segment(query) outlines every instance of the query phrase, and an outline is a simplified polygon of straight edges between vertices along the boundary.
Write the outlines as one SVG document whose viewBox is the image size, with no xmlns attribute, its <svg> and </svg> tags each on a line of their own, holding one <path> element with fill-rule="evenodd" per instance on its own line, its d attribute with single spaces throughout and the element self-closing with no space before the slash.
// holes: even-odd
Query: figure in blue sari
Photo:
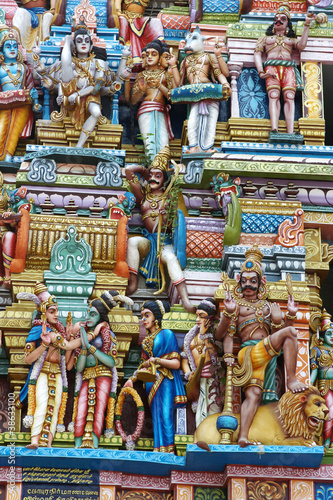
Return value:
<svg viewBox="0 0 333 500">
<path fill-rule="evenodd" d="M 151 300 L 144 303 L 142 307 L 142 321 L 147 331 L 147 335 L 142 343 L 143 357 L 143 362 L 131 378 L 126 382 L 125 387 L 133 387 L 133 383 L 138 379 L 146 380 L 145 387 L 152 415 L 154 438 L 154 451 L 172 453 L 174 452 L 174 436 L 175 432 L 174 421 L 174 411 L 177 406 L 184 406 L 187 400 L 179 369 L 180 365 L 180 355 L 175 334 L 170 330 L 161 328 L 163 315 L 169 310 L 169 305 L 159 300 L 155 301 Z"/>
</svg>

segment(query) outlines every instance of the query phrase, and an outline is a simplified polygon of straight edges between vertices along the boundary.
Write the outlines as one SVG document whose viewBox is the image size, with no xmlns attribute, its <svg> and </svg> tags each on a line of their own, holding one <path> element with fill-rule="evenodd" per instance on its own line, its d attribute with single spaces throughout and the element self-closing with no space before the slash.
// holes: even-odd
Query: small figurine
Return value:
<svg viewBox="0 0 333 500">
<path fill-rule="evenodd" d="M 324 424 L 323 432 L 324 436 L 324 446 L 326 449 L 333 448 L 333 324 L 331 320 L 331 316 L 324 308 L 321 318 L 321 331 L 319 339 L 314 336 L 314 344 L 310 352 L 310 366 L 311 370 L 310 381 L 314 386 L 317 383 L 319 390 L 326 402 L 329 412 L 329 418 Z"/>
<path fill-rule="evenodd" d="M 28 237 L 30 222 L 30 213 L 35 213 L 35 206 L 33 202 L 26 199 L 27 188 L 22 186 L 12 191 L 1 189 L 3 182 L 3 176 L 0 171 L 0 187 L 1 191 L 0 198 L 0 229 L 2 237 L 0 241 L 0 249 L 2 253 L 2 259 L 0 259 L 0 282 L 3 282 L 4 287 L 10 289 L 11 285 L 11 271 L 18 273 L 24 271 L 28 244 Z"/>
<path fill-rule="evenodd" d="M 35 73 L 42 81 L 43 86 L 51 91 L 55 90 L 58 92 L 57 103 L 62 107 L 59 113 L 55 111 L 51 114 L 51 119 L 56 122 L 63 121 L 65 117 L 69 116 L 76 129 L 82 130 L 76 147 L 82 148 L 99 121 L 107 122 L 101 113 L 101 95 L 111 96 L 121 88 L 121 81 L 128 77 L 131 71 L 125 62 L 130 53 L 129 48 L 124 48 L 122 59 L 115 78 L 106 61 L 96 58 L 93 49 L 93 44 L 87 27 L 81 15 L 79 24 L 75 25 L 74 39 L 68 34 L 65 39 L 61 55 L 61 60 L 46 68 L 40 63 L 38 54 L 40 47 L 35 49 L 36 57 Z"/>
<path fill-rule="evenodd" d="M 18 31 L 22 45 L 30 54 L 38 36 L 40 42 L 48 39 L 50 35 L 51 26 L 57 17 L 56 8 L 60 9 L 62 1 L 52 0 L 48 2 L 45 0 L 38 0 L 38 5 L 36 5 L 36 0 L 26 0 L 21 3 L 25 6 L 17 8 L 13 18 L 13 27 Z M 50 9 L 46 9 L 49 2 Z"/>
<path fill-rule="evenodd" d="M 129 43 L 132 47 L 132 51 L 134 63 L 136 64 L 140 63 L 140 57 L 142 49 L 149 43 L 158 38 L 163 40 L 164 34 L 162 23 L 160 19 L 156 18 L 143 17 L 146 7 L 148 6 L 149 0 L 140 0 L 136 1 L 130 0 L 113 0 L 117 18 L 116 23 L 116 27 L 119 28 L 119 40 L 125 45 Z"/>
<path fill-rule="evenodd" d="M 297 343 L 297 331 L 293 325 L 299 305 L 294 301 L 291 284 L 287 280 L 288 298 L 286 319 L 283 320 L 280 307 L 277 303 L 270 304 L 266 299 L 268 293 L 265 286 L 266 280 L 262 275 L 261 261 L 264 256 L 256 244 L 245 252 L 246 259 L 241 268 L 241 273 L 232 293 L 229 289 L 227 277 L 225 281 L 226 297 L 224 301 L 225 308 L 221 319 L 215 333 L 216 339 L 223 339 L 225 363 L 230 366 L 234 364 L 233 345 L 233 337 L 236 333 L 241 338 L 241 348 L 238 355 L 239 370 L 234 366 L 234 376 L 233 381 L 238 378 L 238 384 L 244 388 L 245 399 L 241 406 L 240 429 L 238 444 L 243 447 L 253 444 L 248 439 L 249 429 L 262 399 L 266 402 L 278 400 L 275 390 L 275 373 L 277 357 L 283 349 L 287 388 L 294 393 L 304 391 L 307 387 L 296 378 Z"/>
<path fill-rule="evenodd" d="M 157 300 L 155 301 L 147 301 L 143 304 L 141 313 L 143 324 L 147 331 L 147 335 L 142 343 L 143 357 L 144 361 L 130 379 L 125 383 L 124 387 L 133 387 L 133 382 L 139 379 L 145 381 L 145 387 L 152 415 L 154 438 L 154 451 L 172 453 L 174 452 L 174 409 L 178 406 L 183 406 L 186 402 L 186 397 L 180 374 L 180 357 L 176 337 L 171 330 L 161 328 L 163 315 L 169 310 L 168 303 Z"/>
<path fill-rule="evenodd" d="M 280 113 L 280 101 L 281 91 L 284 102 L 284 111 L 287 133 L 293 134 L 294 128 L 295 102 L 296 89 L 303 90 L 301 77 L 292 56 L 293 49 L 302 50 L 306 47 L 309 33 L 309 28 L 311 21 L 315 18 L 314 13 L 307 13 L 304 27 L 302 35 L 300 39 L 297 38 L 292 26 L 291 19 L 289 1 L 284 1 L 279 7 L 275 15 L 274 22 L 266 31 L 266 35 L 260 38 L 256 45 L 254 56 L 254 61 L 259 74 L 260 78 L 265 79 L 267 92 L 268 92 L 271 128 L 273 132 L 278 132 L 279 119 Z M 264 52 L 268 57 L 267 61 L 263 62 L 263 56 Z"/>
<path fill-rule="evenodd" d="M 218 349 L 215 342 L 213 328 L 216 311 L 216 306 L 213 299 L 207 298 L 198 305 L 196 311 L 196 324 L 186 335 L 184 339 L 182 358 L 182 369 L 188 382 L 186 388 L 187 399 L 192 403 L 192 409 L 196 416 L 196 428 L 209 415 L 221 412 L 221 404 L 222 400 L 219 381 L 215 377 L 217 366 Z"/>
<path fill-rule="evenodd" d="M 201 34 L 201 29 L 197 26 L 195 30 L 187 35 L 184 50 L 186 55 L 181 64 L 180 71 L 180 87 L 171 92 L 172 102 L 187 102 L 191 103 L 191 109 L 188 121 L 188 131 L 189 149 L 188 153 L 207 152 L 213 152 L 216 128 L 219 111 L 219 100 L 228 99 L 231 94 L 231 90 L 226 78 L 229 74 L 228 68 L 224 65 L 220 65 L 217 57 L 222 58 L 221 54 L 217 55 L 204 52 L 204 41 L 205 37 Z M 216 79 L 221 85 L 214 85 L 210 76 L 212 71 Z M 184 85 L 185 76 L 190 85 Z"/>
<path fill-rule="evenodd" d="M 165 100 L 167 97 L 169 89 L 173 88 L 172 80 L 167 70 L 160 62 L 165 49 L 160 40 L 154 40 L 145 46 L 145 68 L 137 77 L 133 86 L 131 100 L 133 104 L 141 103 L 137 115 L 139 127 L 143 142 L 146 156 L 153 159 L 157 153 L 173 139 L 169 114 Z"/>
<path fill-rule="evenodd" d="M 163 264 L 166 264 L 171 280 L 175 285 L 180 296 L 184 307 L 189 312 L 196 311 L 189 299 L 183 272 L 172 245 L 172 227 L 174 216 L 170 217 L 167 212 L 168 202 L 168 195 L 177 177 L 177 173 L 172 176 L 169 167 L 170 151 L 168 145 L 155 156 L 151 166 L 147 169 L 140 165 L 129 165 L 125 167 L 125 174 L 138 204 L 140 204 L 144 227 L 143 236 L 135 236 L 128 239 L 127 258 L 130 274 L 127 290 L 128 295 L 134 293 L 138 288 L 137 276 L 141 257 L 145 259 L 140 268 L 140 273 L 146 278 L 146 286 L 157 289 L 160 285 L 159 273 L 163 281 L 161 291 L 165 285 Z M 182 246 L 185 242 L 185 228 L 179 236 L 183 240 L 178 244 Z M 141 184 L 137 175 L 141 175 L 146 182 Z M 177 215 L 182 218 L 182 213 Z"/>
<path fill-rule="evenodd" d="M 23 63 L 23 54 L 18 48 L 18 43 L 14 33 L 11 31 L 3 31 L 0 43 L 0 83 L 1 87 L 0 98 L 0 160 L 11 161 L 14 154 L 20 137 L 25 138 L 31 136 L 33 121 L 32 104 L 34 101 L 34 110 L 39 112 L 38 96 L 37 91 L 33 86 L 33 81 L 32 74 L 28 67 Z"/>
<path fill-rule="evenodd" d="M 75 364 L 77 373 L 76 380 L 75 398 L 73 416 L 73 423 L 69 426 L 70 431 L 74 426 L 75 448 L 98 448 L 99 441 L 103 430 L 105 414 L 107 410 L 105 435 L 109 437 L 113 435 L 113 419 L 118 377 L 115 362 L 117 355 L 117 341 L 109 325 L 108 313 L 117 305 L 117 301 L 122 303 L 133 304 L 132 300 L 124 296 L 120 295 L 118 291 L 111 290 L 105 293 L 90 302 L 86 322 L 74 325 L 72 332 L 72 337 L 79 336 L 81 348 L 76 349 L 75 354 L 68 363 L 68 370 Z M 68 343 L 67 348 L 77 346 L 78 338 Z"/>
<path fill-rule="evenodd" d="M 108 215 L 110 219 L 119 219 L 124 216 L 128 217 L 130 219 L 132 215 L 132 211 L 135 207 L 136 201 L 134 194 L 130 192 L 126 192 L 123 194 L 118 194 L 118 203 L 109 202 L 109 208 Z"/>
<path fill-rule="evenodd" d="M 67 334 L 63 325 L 58 319 L 58 308 L 56 296 L 50 294 L 44 284 L 38 282 L 35 287 L 34 294 L 28 293 L 17 293 L 17 300 L 31 300 L 36 304 L 38 313 L 33 321 L 33 326 L 27 338 L 25 346 L 25 362 L 31 366 L 27 380 L 15 405 L 20 406 L 28 402 L 27 414 L 23 421 L 24 427 L 31 427 L 31 444 L 26 447 L 33 449 L 40 447 L 51 447 L 55 432 L 61 432 L 65 430 L 63 423 L 65 414 L 68 391 L 68 385 L 66 367 L 66 357 L 63 350 L 65 346 Z"/>
</svg>

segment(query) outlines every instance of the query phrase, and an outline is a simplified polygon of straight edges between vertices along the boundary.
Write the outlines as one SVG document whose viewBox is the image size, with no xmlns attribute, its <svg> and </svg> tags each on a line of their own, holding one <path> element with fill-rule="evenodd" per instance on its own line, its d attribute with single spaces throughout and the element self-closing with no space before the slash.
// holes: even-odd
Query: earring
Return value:
<svg viewBox="0 0 333 500">
<path fill-rule="evenodd" d="M 158 321 L 159 320 L 155 319 L 155 326 L 158 327 L 159 325 Z"/>
</svg>

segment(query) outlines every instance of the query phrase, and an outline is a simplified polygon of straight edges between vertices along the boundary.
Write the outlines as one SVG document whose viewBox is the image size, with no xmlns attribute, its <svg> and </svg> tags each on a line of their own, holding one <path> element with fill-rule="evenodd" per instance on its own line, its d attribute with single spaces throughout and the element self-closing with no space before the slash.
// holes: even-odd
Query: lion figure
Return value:
<svg viewBox="0 0 333 500">
<path fill-rule="evenodd" d="M 321 431 L 323 422 L 328 418 L 328 409 L 324 400 L 321 396 L 317 388 L 310 386 L 305 391 L 298 393 L 287 392 L 281 397 L 280 401 L 260 406 L 257 411 L 249 432 L 249 441 L 269 445 L 310 446 L 318 445 L 318 437 Z M 203 441 L 209 444 L 219 444 L 221 437 L 220 433 L 216 428 L 216 421 L 220 414 L 215 414 L 206 418 L 198 427 L 194 435 L 194 442 Z M 238 439 L 239 425 L 232 437 L 232 443 L 236 444 Z M 239 415 L 235 415 L 237 418 L 239 423 Z"/>
</svg>

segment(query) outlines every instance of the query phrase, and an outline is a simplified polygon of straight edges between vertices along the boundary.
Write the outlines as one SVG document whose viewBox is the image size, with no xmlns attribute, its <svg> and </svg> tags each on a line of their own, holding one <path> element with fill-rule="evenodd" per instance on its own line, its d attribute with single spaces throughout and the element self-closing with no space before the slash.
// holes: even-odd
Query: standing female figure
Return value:
<svg viewBox="0 0 333 500">
<path fill-rule="evenodd" d="M 142 343 L 143 357 L 144 361 L 139 368 L 130 379 L 126 382 L 125 387 L 133 387 L 133 383 L 138 379 L 140 369 L 152 369 L 152 364 L 156 370 L 156 380 L 153 382 L 146 382 L 145 387 L 152 415 L 154 438 L 154 451 L 163 452 L 174 452 L 174 436 L 175 432 L 174 423 L 174 410 L 176 406 L 183 406 L 186 402 L 186 398 L 184 389 L 179 370 L 180 366 L 180 355 L 175 335 L 170 329 L 161 329 L 162 317 L 169 309 L 169 305 L 158 300 L 155 301 L 151 300 L 144 303 L 142 307 L 142 321 L 147 331 L 147 335 Z"/>
</svg>

